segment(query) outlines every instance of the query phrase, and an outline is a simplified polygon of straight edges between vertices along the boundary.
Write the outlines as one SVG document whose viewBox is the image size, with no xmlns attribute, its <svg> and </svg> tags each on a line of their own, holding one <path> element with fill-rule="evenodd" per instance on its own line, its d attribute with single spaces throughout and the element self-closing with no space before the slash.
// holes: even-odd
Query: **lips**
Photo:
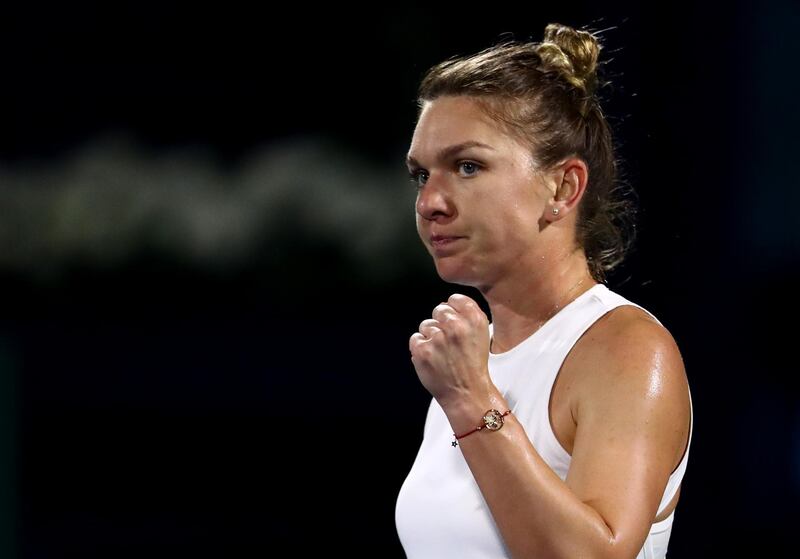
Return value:
<svg viewBox="0 0 800 559">
<path fill-rule="evenodd" d="M 462 239 L 465 237 L 456 236 L 432 235 L 430 238 L 430 243 L 432 247 L 437 248 L 443 248 L 449 246 L 460 239 Z"/>
</svg>

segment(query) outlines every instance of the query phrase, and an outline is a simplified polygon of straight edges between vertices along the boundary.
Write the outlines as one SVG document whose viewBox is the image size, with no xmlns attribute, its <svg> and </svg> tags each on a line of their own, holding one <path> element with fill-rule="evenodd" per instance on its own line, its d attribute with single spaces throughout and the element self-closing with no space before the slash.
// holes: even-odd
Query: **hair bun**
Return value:
<svg viewBox="0 0 800 559">
<path fill-rule="evenodd" d="M 575 29 L 571 27 L 552 22 L 546 26 L 543 41 L 537 46 L 537 51 L 544 63 L 556 69 L 567 81 L 587 95 L 593 95 L 597 82 L 596 72 L 599 53 L 601 46 L 596 37 L 589 32 Z"/>
</svg>

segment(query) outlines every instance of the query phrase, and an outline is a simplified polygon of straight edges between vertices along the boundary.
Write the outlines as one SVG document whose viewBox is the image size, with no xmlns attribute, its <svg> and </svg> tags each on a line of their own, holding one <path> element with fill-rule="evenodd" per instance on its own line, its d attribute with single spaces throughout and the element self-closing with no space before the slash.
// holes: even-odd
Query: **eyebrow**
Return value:
<svg viewBox="0 0 800 559">
<path fill-rule="evenodd" d="M 493 151 L 496 149 L 491 146 L 477 141 L 468 141 L 446 147 L 439 151 L 436 158 L 441 161 L 447 159 L 464 150 L 475 147 L 487 149 Z M 407 156 L 406 162 L 407 166 L 422 167 L 412 156 Z"/>
</svg>

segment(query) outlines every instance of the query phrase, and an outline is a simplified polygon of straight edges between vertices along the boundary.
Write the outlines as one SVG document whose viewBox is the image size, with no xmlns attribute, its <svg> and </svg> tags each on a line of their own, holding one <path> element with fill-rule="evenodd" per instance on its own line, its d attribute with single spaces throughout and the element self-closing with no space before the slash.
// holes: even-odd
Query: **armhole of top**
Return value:
<svg viewBox="0 0 800 559">
<path fill-rule="evenodd" d="M 678 463 L 670 474 L 671 475 L 675 474 L 681 467 L 681 466 L 687 458 L 688 453 L 691 442 L 693 430 L 694 417 L 693 410 L 693 406 L 690 387 L 689 389 L 688 384 L 688 379 L 687 382 L 687 389 L 689 398 L 690 410 L 690 428 L 688 433 L 686 442 L 681 458 Z"/>
<path fill-rule="evenodd" d="M 626 304 L 640 309 L 650 316 L 652 316 L 649 312 L 635 304 L 627 303 L 621 303 L 613 306 L 607 309 L 582 328 L 572 342 L 566 353 L 565 353 L 551 384 L 547 403 L 546 414 L 547 424 L 553 440 L 564 454 L 571 459 L 572 453 L 568 452 L 561 440 L 559 439 L 553 424 L 553 418 L 551 413 L 553 398 L 556 386 L 559 380 L 563 378 L 562 374 L 565 364 L 577 345 L 581 340 L 599 321 L 618 308 L 626 305 Z M 657 319 L 653 316 L 656 321 Z"/>
<path fill-rule="evenodd" d="M 661 327 L 665 328 L 662 322 L 652 313 L 643 307 L 627 300 L 622 298 L 615 302 L 601 314 L 589 323 L 575 339 L 561 362 L 551 385 L 548 400 L 546 412 L 547 423 L 553 439 L 567 456 L 571 457 L 571 453 L 568 452 L 558 437 L 554 428 L 551 413 L 552 401 L 555 387 L 558 381 L 561 376 L 564 365 L 576 346 L 585 335 L 601 320 L 617 309 L 628 306 L 638 309 L 651 318 Z M 693 424 L 693 412 L 691 398 L 691 393 L 689 393 L 690 403 L 690 428 L 688 436 L 681 459 L 672 471 L 670 475 L 674 474 L 680 467 L 688 451 L 691 440 Z"/>
</svg>

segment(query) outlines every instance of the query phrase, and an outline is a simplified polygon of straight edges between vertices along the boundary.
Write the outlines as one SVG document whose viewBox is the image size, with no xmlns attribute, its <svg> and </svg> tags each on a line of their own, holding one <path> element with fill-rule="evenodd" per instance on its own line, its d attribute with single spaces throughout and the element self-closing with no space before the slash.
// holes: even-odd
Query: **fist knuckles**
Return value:
<svg viewBox="0 0 800 559">
<path fill-rule="evenodd" d="M 483 386 L 488 375 L 487 364 L 489 347 L 488 319 L 477 304 L 467 296 L 456 294 L 434 308 L 431 317 L 421 322 L 418 331 L 412 335 L 409 341 L 412 362 L 422 383 L 437 400 L 445 401 L 455 394 L 463 393 L 464 387 L 475 386 Z"/>
<path fill-rule="evenodd" d="M 467 296 L 459 294 L 452 294 L 446 302 L 441 303 L 434 308 L 430 319 L 423 320 L 419 326 L 418 332 L 412 336 L 412 350 L 416 342 L 428 341 L 438 334 L 442 334 L 449 338 L 457 339 L 468 334 L 474 329 L 483 329 L 488 322 L 485 315 L 477 304 Z"/>
</svg>

